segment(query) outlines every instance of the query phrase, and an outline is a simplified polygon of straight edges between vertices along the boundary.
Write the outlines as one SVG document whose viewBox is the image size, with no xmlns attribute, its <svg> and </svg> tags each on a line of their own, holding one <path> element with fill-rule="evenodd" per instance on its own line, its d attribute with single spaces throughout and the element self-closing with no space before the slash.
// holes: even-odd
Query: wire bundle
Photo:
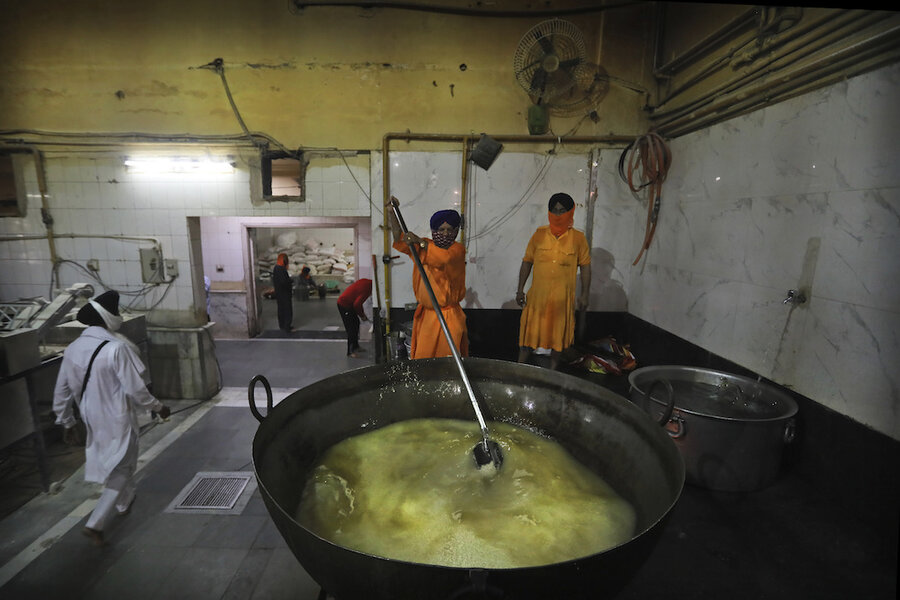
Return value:
<svg viewBox="0 0 900 600">
<path fill-rule="evenodd" d="M 620 157 L 618 168 L 620 176 L 632 191 L 636 193 L 646 188 L 648 195 L 648 209 L 644 240 L 639 253 L 632 264 L 637 265 L 644 253 L 649 247 L 655 233 L 661 201 L 662 184 L 665 180 L 671 164 L 671 152 L 664 139 L 653 131 L 637 138 L 627 146 Z"/>
</svg>

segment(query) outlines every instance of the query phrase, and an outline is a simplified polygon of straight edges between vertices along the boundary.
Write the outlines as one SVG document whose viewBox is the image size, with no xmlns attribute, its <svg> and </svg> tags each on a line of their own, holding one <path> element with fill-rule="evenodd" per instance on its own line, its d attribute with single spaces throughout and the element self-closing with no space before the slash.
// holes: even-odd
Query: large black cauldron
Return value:
<svg viewBox="0 0 900 600">
<path fill-rule="evenodd" d="M 337 600 L 443 600 L 451 598 L 561 599 L 609 597 L 621 588 L 648 556 L 681 492 L 685 475 L 683 462 L 673 441 L 648 415 L 626 399 L 590 382 L 551 370 L 504 361 L 470 358 L 464 360 L 465 370 L 489 420 L 507 421 L 541 431 L 565 447 L 572 455 L 601 476 L 636 507 L 637 531 L 630 541 L 606 551 L 580 559 L 536 567 L 512 569 L 470 569 L 439 566 L 386 559 L 341 547 L 312 534 L 293 519 L 307 475 L 322 453 L 340 440 L 403 420 L 422 417 L 473 419 L 472 407 L 451 358 L 392 362 L 359 369 L 321 380 L 286 397 L 263 418 L 253 404 L 253 389 L 258 377 L 250 383 L 251 407 L 261 422 L 253 441 L 253 459 L 258 485 L 271 517 L 305 571 Z"/>
</svg>

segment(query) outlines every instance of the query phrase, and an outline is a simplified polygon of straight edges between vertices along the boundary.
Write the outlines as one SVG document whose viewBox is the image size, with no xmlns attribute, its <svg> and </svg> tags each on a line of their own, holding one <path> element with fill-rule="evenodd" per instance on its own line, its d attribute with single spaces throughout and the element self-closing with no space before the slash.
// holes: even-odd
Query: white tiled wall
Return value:
<svg viewBox="0 0 900 600">
<path fill-rule="evenodd" d="M 327 162 L 321 168 L 312 164 L 307 175 L 314 191 L 306 203 L 267 202 L 256 206 L 251 202 L 250 158 L 237 156 L 235 173 L 220 175 L 149 175 L 129 173 L 124 164 L 125 155 L 117 153 L 86 155 L 62 152 L 45 155 L 48 207 L 52 216 L 57 255 L 64 260 L 59 269 L 61 287 L 84 281 L 122 291 L 122 303 L 138 309 L 153 307 L 159 312 L 192 310 L 195 302 L 192 286 L 187 217 L 369 216 L 367 156 Z M 40 296 L 51 299 L 51 271 L 50 252 L 40 210 L 41 202 L 35 168 L 25 169 L 29 211 L 24 218 L 0 218 L 0 262 L 0 302 Z M 219 279 L 242 278 L 244 268 L 238 229 L 226 219 L 215 223 L 216 234 L 210 243 L 212 264 L 226 264 L 228 272 L 218 273 Z M 167 291 L 167 284 L 146 289 L 141 277 L 139 249 L 157 244 L 161 246 L 164 258 L 179 260 L 179 274 Z M 98 260 L 100 284 L 84 270 L 89 258 Z M 216 270 L 206 271 L 216 280 Z"/>
</svg>

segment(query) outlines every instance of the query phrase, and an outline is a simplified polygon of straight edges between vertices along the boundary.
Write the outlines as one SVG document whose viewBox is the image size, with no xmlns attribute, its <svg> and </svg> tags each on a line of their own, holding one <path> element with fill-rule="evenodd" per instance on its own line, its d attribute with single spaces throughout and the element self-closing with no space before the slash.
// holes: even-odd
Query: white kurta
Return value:
<svg viewBox="0 0 900 600">
<path fill-rule="evenodd" d="M 139 435 L 138 410 L 160 410 L 163 405 L 150 394 L 145 381 L 146 369 L 134 347 L 103 327 L 91 326 L 66 348 L 55 388 L 53 408 L 57 416 L 56 423 L 68 427 L 74 425 L 73 404 L 81 396 L 79 408 L 87 430 L 86 449 L 85 480 L 104 483 L 111 472 L 126 455 L 131 434 Z M 110 340 L 100 351 L 94 361 L 87 387 L 83 395 L 81 389 L 90 358 L 103 340 Z"/>
</svg>

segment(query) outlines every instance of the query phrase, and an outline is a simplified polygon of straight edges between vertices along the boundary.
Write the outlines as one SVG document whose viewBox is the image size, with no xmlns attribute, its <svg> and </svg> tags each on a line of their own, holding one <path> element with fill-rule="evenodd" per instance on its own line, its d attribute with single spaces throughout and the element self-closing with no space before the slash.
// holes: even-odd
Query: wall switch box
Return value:
<svg viewBox="0 0 900 600">
<path fill-rule="evenodd" d="M 164 266 L 161 253 L 157 248 L 141 248 L 140 253 L 142 280 L 145 283 L 158 283 L 164 281 Z"/>
<path fill-rule="evenodd" d="M 178 263 L 177 259 L 164 259 L 165 270 L 166 276 L 170 279 L 176 278 L 178 275 Z"/>
<path fill-rule="evenodd" d="M 99 263 L 98 259 L 94 258 L 92 258 L 87 261 L 87 269 L 91 271 L 98 272 L 99 270 Z"/>
</svg>

